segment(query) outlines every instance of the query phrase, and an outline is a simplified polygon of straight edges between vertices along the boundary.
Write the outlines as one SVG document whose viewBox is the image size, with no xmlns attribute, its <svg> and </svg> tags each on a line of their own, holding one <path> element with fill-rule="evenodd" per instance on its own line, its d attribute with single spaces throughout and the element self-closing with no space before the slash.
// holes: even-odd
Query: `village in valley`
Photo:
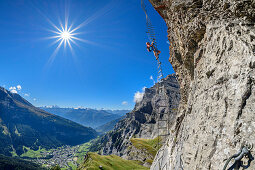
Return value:
<svg viewBox="0 0 255 170">
<path fill-rule="evenodd" d="M 53 167 L 57 165 L 59 165 L 60 168 L 69 169 L 73 169 L 77 167 L 83 160 L 87 152 L 87 149 L 89 145 L 90 144 L 86 143 L 85 144 L 74 146 L 70 146 L 68 145 L 60 147 L 60 148 L 48 150 L 40 150 L 40 156 L 38 157 L 23 157 L 27 160 L 31 161 L 35 163 L 40 164 L 44 167 L 48 168 Z"/>
</svg>

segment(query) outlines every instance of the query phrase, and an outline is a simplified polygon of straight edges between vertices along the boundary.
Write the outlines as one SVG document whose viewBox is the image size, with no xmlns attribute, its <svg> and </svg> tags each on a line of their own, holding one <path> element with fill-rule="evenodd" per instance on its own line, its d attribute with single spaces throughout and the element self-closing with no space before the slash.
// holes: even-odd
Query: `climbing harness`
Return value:
<svg viewBox="0 0 255 170">
<path fill-rule="evenodd" d="M 238 169 L 241 167 L 246 168 L 250 166 L 250 162 L 254 159 L 252 155 L 251 154 L 251 150 L 253 147 L 253 145 L 251 144 L 246 144 L 242 146 L 239 152 L 231 156 L 226 162 L 223 168 L 223 170 L 227 170 L 226 169 L 230 161 L 233 159 L 235 160 L 235 163 L 230 167 Z M 248 163 L 248 165 L 247 166 L 243 165 L 242 161 L 241 161 L 243 157 L 247 157 L 249 158 Z"/>
<path fill-rule="evenodd" d="M 149 42 L 153 42 L 154 49 L 157 51 L 158 51 L 157 46 L 156 38 L 154 28 L 150 19 L 147 13 L 146 7 L 144 2 L 145 1 L 141 0 L 141 6 L 146 16 L 146 20 L 147 32 L 146 31 L 149 40 L 151 41 Z M 157 61 L 158 69 L 159 70 L 158 73 L 157 81 L 159 82 L 164 76 L 163 75 L 161 64 L 161 63 L 158 56 L 155 56 Z"/>
</svg>

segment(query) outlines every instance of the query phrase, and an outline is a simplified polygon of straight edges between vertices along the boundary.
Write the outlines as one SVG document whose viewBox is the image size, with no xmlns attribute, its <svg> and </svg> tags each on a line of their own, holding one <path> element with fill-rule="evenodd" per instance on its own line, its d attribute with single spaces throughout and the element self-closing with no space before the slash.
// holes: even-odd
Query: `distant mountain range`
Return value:
<svg viewBox="0 0 255 170">
<path fill-rule="evenodd" d="M 132 111 L 133 110 L 105 110 L 105 111 L 110 113 L 115 114 L 122 116 L 126 115 L 126 113 L 128 113 Z"/>
<path fill-rule="evenodd" d="M 47 106 L 45 107 L 40 107 L 40 109 L 42 109 L 48 112 L 65 118 L 88 127 L 96 128 L 114 120 L 118 119 L 130 111 L 128 110 L 98 110 L 87 108 L 60 108 L 57 106 Z"/>
<path fill-rule="evenodd" d="M 19 95 L 10 92 L 4 88 L 0 87 L 0 153 L 11 156 L 12 155 L 21 155 L 24 151 L 24 146 L 28 147 L 32 149 L 37 150 L 39 146 L 46 148 L 52 148 L 57 147 L 63 145 L 75 145 L 83 143 L 88 141 L 96 137 L 97 135 L 96 131 L 91 128 L 85 127 L 74 122 L 60 117 L 47 112 L 34 106 L 27 101 Z"/>
<path fill-rule="evenodd" d="M 113 130 L 115 125 L 121 120 L 125 118 L 127 116 L 123 116 L 119 118 L 111 121 L 107 123 L 96 128 L 95 129 L 98 133 L 102 134 L 107 132 Z"/>
</svg>

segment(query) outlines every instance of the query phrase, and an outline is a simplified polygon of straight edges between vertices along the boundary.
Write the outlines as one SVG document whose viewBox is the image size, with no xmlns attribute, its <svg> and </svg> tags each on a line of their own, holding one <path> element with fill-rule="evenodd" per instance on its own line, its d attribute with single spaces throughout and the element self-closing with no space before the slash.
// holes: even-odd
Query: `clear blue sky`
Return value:
<svg viewBox="0 0 255 170">
<path fill-rule="evenodd" d="M 2 0 L 0 3 L 0 46 L 1 50 L 0 57 L 0 70 L 1 74 L 0 85 L 6 88 L 21 86 L 21 90 L 16 89 L 19 94 L 36 106 L 51 105 L 58 105 L 64 107 L 74 107 L 81 106 L 93 108 L 128 109 L 132 109 L 134 105 L 133 99 L 134 95 L 137 91 L 141 91 L 144 86 L 151 87 L 153 83 L 149 76 L 157 77 L 157 66 L 153 54 L 146 51 L 145 42 L 148 41 L 146 33 L 145 15 L 141 8 L 140 0 L 74 0 L 70 1 L 46 0 Z M 76 31 L 82 33 L 75 36 L 94 43 L 88 43 L 75 41 L 79 46 L 72 43 L 73 50 L 76 54 L 72 55 L 69 48 L 60 48 L 52 63 L 48 62 L 58 44 L 51 45 L 55 39 L 47 39 L 47 37 L 56 35 L 48 30 L 55 30 L 53 26 L 48 22 L 47 18 L 59 27 L 59 21 L 64 22 L 66 11 L 68 11 L 69 17 L 69 22 L 74 24 L 74 27 L 89 19 L 90 22 Z M 155 27 L 157 35 L 158 47 L 162 52 L 160 56 L 165 74 L 170 74 L 174 72 L 168 60 L 169 56 L 169 50 L 167 42 L 167 28 L 163 20 L 147 1 L 149 15 Z M 126 101 L 123 106 L 122 101 Z"/>
</svg>

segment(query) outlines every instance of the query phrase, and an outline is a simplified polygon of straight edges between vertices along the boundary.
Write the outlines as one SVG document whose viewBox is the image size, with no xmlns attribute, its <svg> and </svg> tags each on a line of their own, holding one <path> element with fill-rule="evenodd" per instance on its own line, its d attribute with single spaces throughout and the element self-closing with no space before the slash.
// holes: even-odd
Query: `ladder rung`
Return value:
<svg viewBox="0 0 255 170">
<path fill-rule="evenodd" d="M 153 32 L 153 29 L 149 29 L 148 34 L 152 36 L 152 37 L 156 35 L 155 34 L 151 32 Z"/>
<path fill-rule="evenodd" d="M 162 128 L 157 128 L 160 129 L 167 129 L 167 127 L 160 127 Z"/>
<path fill-rule="evenodd" d="M 161 136 L 169 136 L 171 134 L 164 134 L 162 135 L 158 135 Z"/>
</svg>

